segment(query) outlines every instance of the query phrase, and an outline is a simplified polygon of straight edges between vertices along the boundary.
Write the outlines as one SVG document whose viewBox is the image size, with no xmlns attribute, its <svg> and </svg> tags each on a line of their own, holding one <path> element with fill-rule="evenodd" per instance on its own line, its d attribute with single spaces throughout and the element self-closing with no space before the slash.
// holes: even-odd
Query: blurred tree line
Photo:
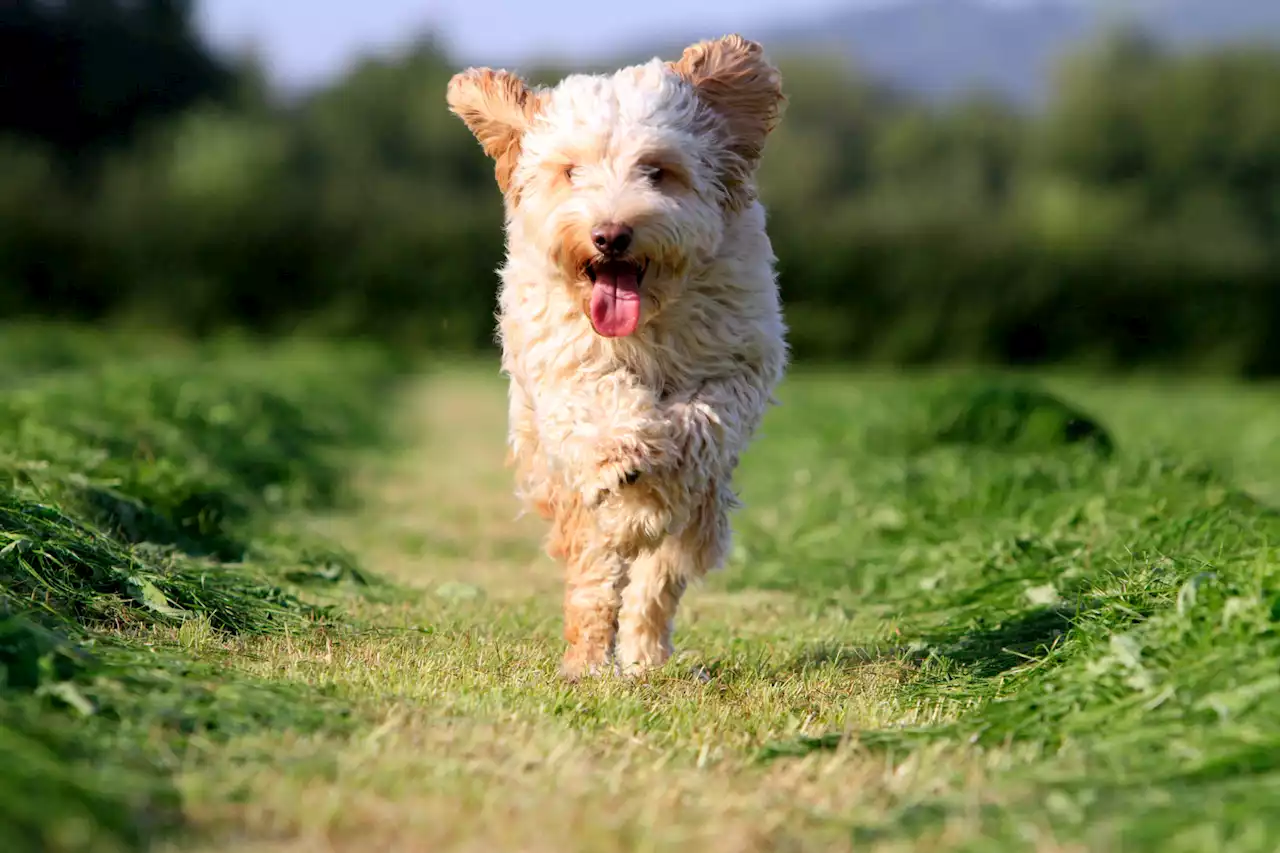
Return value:
<svg viewBox="0 0 1280 853">
<path fill-rule="evenodd" d="M 1012 363 L 1081 362 L 1117 367 L 1152 365 L 1267 375 L 1280 374 L 1280 349 L 1269 340 L 1280 316 L 1280 52 L 1248 47 L 1174 55 L 1130 32 L 1090 45 L 1061 66 L 1047 110 L 1031 116 L 981 96 L 943 108 L 923 106 L 829 59 L 780 57 L 790 98 L 787 116 L 771 143 L 761 175 L 797 356 L 907 364 L 954 360 Z M 396 57 L 365 60 L 332 86 L 293 101 L 275 97 L 253 64 L 212 56 L 194 34 L 190 0 L 11 0 L 0 6 L 0 315 L 149 322 L 199 334 L 233 325 L 258 331 L 369 335 L 402 344 L 472 349 L 491 345 L 497 267 L 502 252 L 501 205 L 489 165 L 461 123 L 445 111 L 443 91 L 455 64 L 429 41 Z"/>
</svg>

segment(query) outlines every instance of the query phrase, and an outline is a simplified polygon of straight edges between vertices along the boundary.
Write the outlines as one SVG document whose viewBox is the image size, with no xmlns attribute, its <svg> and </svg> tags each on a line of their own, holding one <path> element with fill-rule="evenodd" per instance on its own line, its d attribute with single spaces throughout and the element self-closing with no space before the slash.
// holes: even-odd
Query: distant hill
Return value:
<svg viewBox="0 0 1280 853">
<path fill-rule="evenodd" d="M 852 59 L 859 67 L 901 89 L 934 100 L 943 100 L 974 89 L 988 90 L 1025 104 L 1037 102 L 1043 95 L 1053 63 L 1080 40 L 1123 21 L 1139 25 L 1145 32 L 1171 45 L 1184 48 L 1247 40 L 1280 44 L 1280 0 L 1102 0 L 1095 2 L 1048 0 L 1009 5 L 972 0 L 907 0 L 889 5 L 851 9 L 825 19 L 767 30 L 759 34 L 774 55 L 791 48 L 809 51 L 820 45 Z"/>
</svg>

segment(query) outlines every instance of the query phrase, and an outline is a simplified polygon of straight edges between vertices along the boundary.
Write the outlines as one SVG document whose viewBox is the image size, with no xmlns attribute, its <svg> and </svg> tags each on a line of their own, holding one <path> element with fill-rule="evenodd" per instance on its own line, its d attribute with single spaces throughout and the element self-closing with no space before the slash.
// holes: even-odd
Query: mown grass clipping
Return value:
<svg viewBox="0 0 1280 853">
<path fill-rule="evenodd" d="M 344 453 L 381 441 L 380 398 L 395 374 L 387 360 L 369 351 L 295 345 L 267 350 L 242 345 L 199 349 L 154 346 L 144 355 L 115 348 L 111 336 L 52 334 L 45 353 L 29 335 L 13 336 L 14 356 L 0 372 L 0 767 L 0 848 L 15 851 L 46 849 L 129 849 L 175 824 L 176 798 L 166 779 L 187 737 L 272 725 L 303 726 L 324 704 L 282 701 L 282 687 L 254 683 L 182 654 L 181 644 L 147 636 L 158 628 L 248 635 L 296 630 L 328 619 L 326 608 L 308 602 L 294 580 L 354 559 L 334 547 L 289 527 L 290 514 L 336 508 L 343 503 Z"/>
</svg>

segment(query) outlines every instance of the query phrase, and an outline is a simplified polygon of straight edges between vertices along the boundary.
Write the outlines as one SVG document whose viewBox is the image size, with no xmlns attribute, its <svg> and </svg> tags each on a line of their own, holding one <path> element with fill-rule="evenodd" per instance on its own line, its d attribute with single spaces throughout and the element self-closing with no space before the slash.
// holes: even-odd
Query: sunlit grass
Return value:
<svg viewBox="0 0 1280 853">
<path fill-rule="evenodd" d="M 737 547 L 728 567 L 688 594 L 677 631 L 678 659 L 646 682 L 561 683 L 558 568 L 539 553 L 540 523 L 518 515 L 503 466 L 504 390 L 490 365 L 444 367 L 389 392 L 347 354 L 311 353 L 142 367 L 34 381 L 2 403 L 45 438 L 25 438 L 26 480 L 14 475 L 12 511 L 0 531 L 34 542 L 23 554 L 52 553 L 41 572 L 72 590 L 41 603 L 5 562 L 15 628 L 4 698 L 7 741 L 28 750 L 22 789 L 47 791 L 41 809 L 0 811 L 0 825 L 66 849 L 155 846 L 176 850 L 1186 850 L 1271 850 L 1280 828 L 1280 721 L 1278 517 L 1267 505 L 1280 474 L 1280 412 L 1265 388 L 1159 383 L 795 373 L 744 464 Z M 182 520 L 192 492 L 225 508 L 210 525 Z M 120 500 L 153 514 L 136 535 L 120 521 Z M 87 502 L 83 482 L 110 485 L 117 502 Z M 154 577 L 169 614 L 132 579 Z M 152 436 L 161 452 L 138 457 L 136 435 Z M 164 534 L 167 551 L 141 541 Z M 46 493 L 49 517 L 31 506 Z"/>
</svg>

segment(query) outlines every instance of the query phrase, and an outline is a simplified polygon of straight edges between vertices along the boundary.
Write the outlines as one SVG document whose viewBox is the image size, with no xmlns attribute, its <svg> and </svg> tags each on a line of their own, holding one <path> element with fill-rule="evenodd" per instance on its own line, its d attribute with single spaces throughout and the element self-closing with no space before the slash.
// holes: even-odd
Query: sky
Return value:
<svg viewBox="0 0 1280 853">
<path fill-rule="evenodd" d="M 614 57 L 618 50 L 667 37 L 707 36 L 738 32 L 750 37 L 751 30 L 781 21 L 814 18 L 833 10 L 894 0 L 629 0 L 606 2 L 599 0 L 202 0 L 198 6 L 201 29 L 215 46 L 235 51 L 250 46 L 263 58 L 271 75 L 286 88 L 309 87 L 337 75 L 360 54 L 391 49 L 428 33 L 438 36 L 456 60 L 467 64 L 514 65 L 540 59 L 586 62 Z"/>
</svg>

